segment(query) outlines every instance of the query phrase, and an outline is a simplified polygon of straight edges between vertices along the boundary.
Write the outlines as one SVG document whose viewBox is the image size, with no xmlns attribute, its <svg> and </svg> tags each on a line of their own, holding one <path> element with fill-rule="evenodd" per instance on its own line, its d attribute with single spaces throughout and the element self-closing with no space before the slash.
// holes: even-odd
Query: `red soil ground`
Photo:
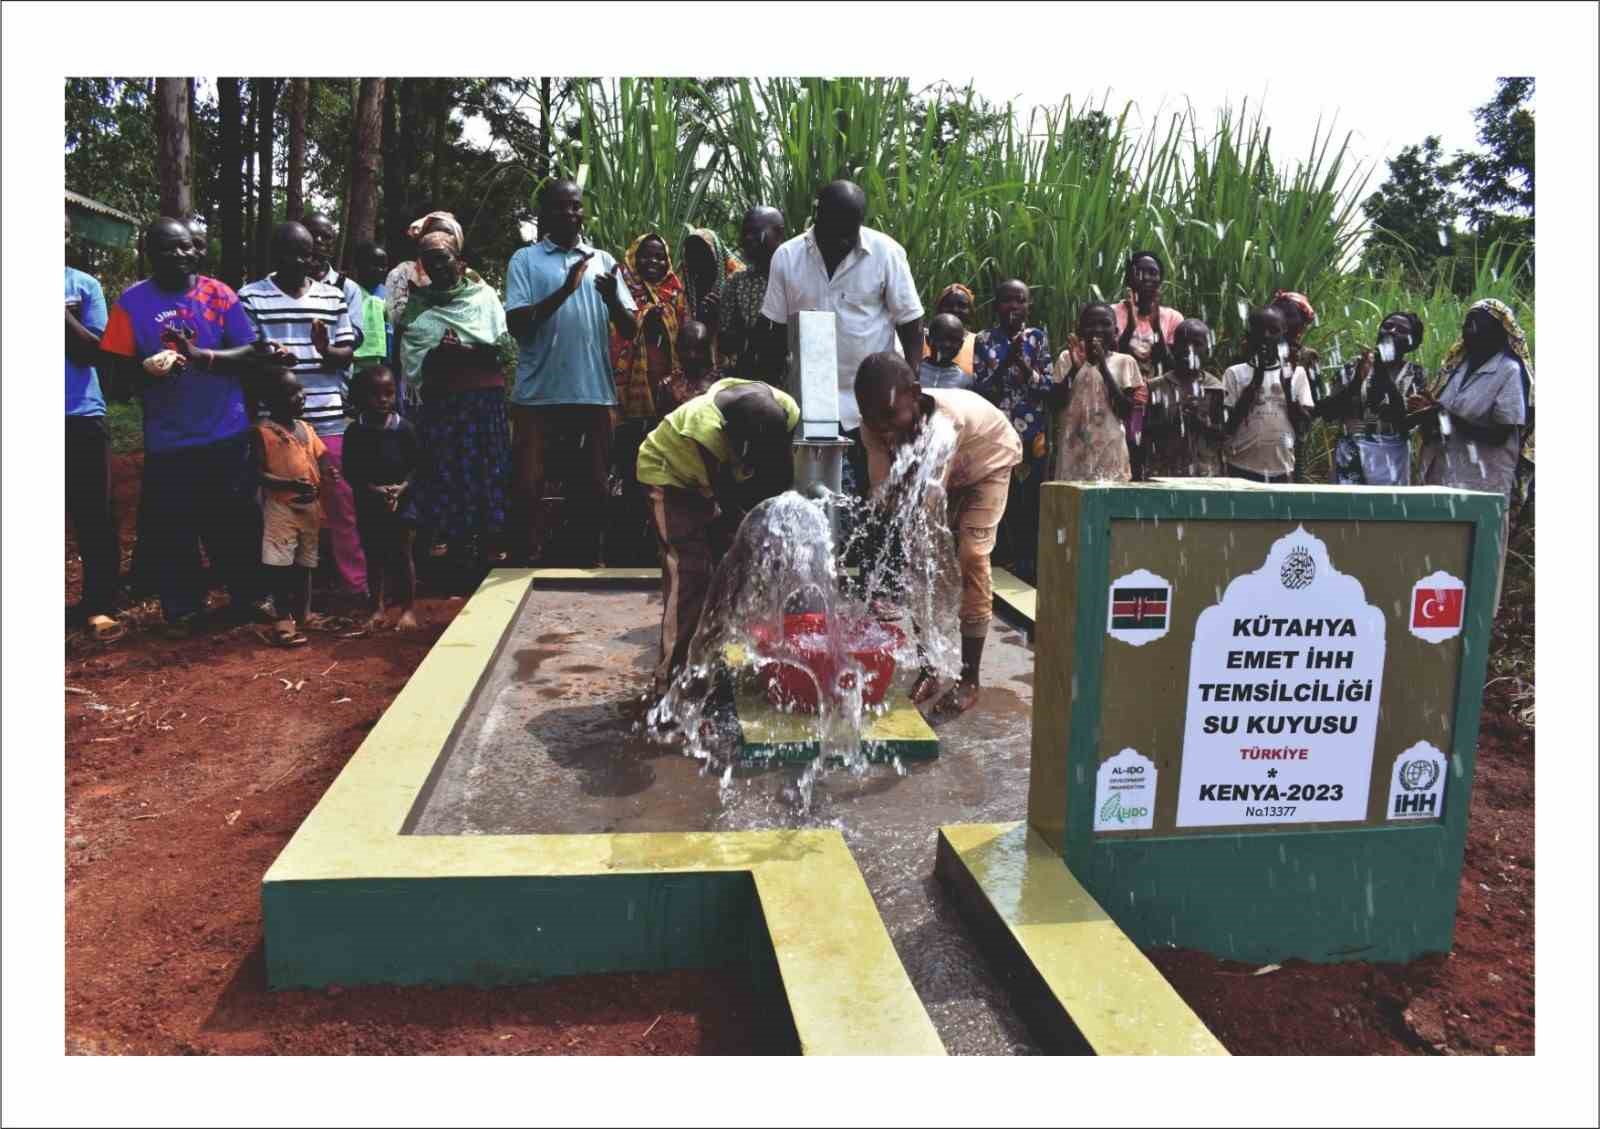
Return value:
<svg viewBox="0 0 1600 1129">
<path fill-rule="evenodd" d="M 586 977 L 508 989 L 365 989 L 272 993 L 265 990 L 259 920 L 259 879 L 462 604 L 431 597 L 418 602 L 427 627 L 417 634 L 348 639 L 314 632 L 311 645 L 291 652 L 267 647 L 248 626 L 177 642 L 159 637 L 151 605 L 134 609 L 131 635 L 106 647 L 71 636 L 66 654 L 66 1043 L 70 1053 L 197 1054 L 738 1054 L 756 1044 L 759 1018 L 737 972 Z M 1295 964 L 1266 974 L 1189 952 L 1152 953 L 1158 966 L 1234 1053 L 1533 1053 L 1533 737 L 1492 687 L 1485 711 L 1454 953 L 1404 966 Z M 132 540 L 140 457 L 116 457 L 116 494 L 127 553 Z M 68 598 L 75 598 L 81 569 L 68 537 Z"/>
</svg>

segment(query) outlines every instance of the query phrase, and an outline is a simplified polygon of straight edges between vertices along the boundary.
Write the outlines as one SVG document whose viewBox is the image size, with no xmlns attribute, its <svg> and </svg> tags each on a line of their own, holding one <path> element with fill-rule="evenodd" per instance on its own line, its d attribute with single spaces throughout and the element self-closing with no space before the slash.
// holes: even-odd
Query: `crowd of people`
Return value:
<svg viewBox="0 0 1600 1129">
<path fill-rule="evenodd" d="M 1495 299 L 1475 303 L 1434 379 L 1414 360 L 1426 327 L 1411 311 L 1386 314 L 1358 359 L 1326 372 L 1303 339 L 1317 316 L 1306 296 L 1281 290 L 1249 313 L 1244 355 L 1226 368 L 1213 363 L 1211 329 L 1163 302 L 1164 263 L 1150 250 L 1129 257 L 1121 301 L 1085 304 L 1058 354 L 1032 315 L 1028 281 L 1009 277 L 992 286 L 989 325 L 976 326 L 977 294 L 960 281 L 943 287 L 928 318 L 902 246 L 864 223 L 867 199 L 859 185 L 839 180 L 819 190 L 811 226 L 792 238 L 778 209 L 756 204 L 744 214 L 736 254 L 712 230 L 638 233 L 619 260 L 584 240 L 584 190 L 572 180 L 553 180 L 538 196 L 539 239 L 511 257 L 504 298 L 465 263 L 461 224 L 436 211 L 410 225 L 414 256 L 390 268 L 385 249 L 366 242 L 353 250 L 354 278 L 332 265 L 339 232 L 324 215 L 278 224 L 271 236 L 272 272 L 235 290 L 199 273 L 205 228 L 170 216 L 149 224 L 142 241 L 151 276 L 123 291 L 109 309 L 96 279 L 67 267 L 67 501 L 84 564 L 82 598 L 68 613 L 100 639 L 116 638 L 120 559 L 110 505 L 106 388 L 141 397 L 145 448 L 135 571 L 149 578 L 172 634 L 192 632 L 206 601 L 202 549 L 237 621 L 259 618 L 282 646 L 305 644 L 312 578 L 326 548 L 328 585 L 365 601 L 366 629 L 415 627 L 416 562 L 441 555 L 467 576 L 493 565 L 539 563 L 552 533 L 544 491 L 556 468 L 578 564 L 661 564 L 665 594 L 658 690 L 682 661 L 714 565 L 740 515 L 788 484 L 788 440 L 800 413 L 787 388 L 788 323 L 801 311 L 828 310 L 837 316 L 839 420 L 851 447 L 845 488 L 863 494 L 884 476 L 887 454 L 939 411 L 960 436 L 948 486 L 964 589 L 960 616 L 968 664 L 951 704 L 971 705 L 990 609 L 990 555 L 1032 581 L 1042 481 L 1219 475 L 1269 484 L 1306 479 L 1304 442 L 1313 419 L 1339 424 L 1331 480 L 1344 485 L 1394 486 L 1412 483 L 1411 433 L 1422 432 L 1421 483 L 1512 494 L 1531 414 L 1531 364 L 1513 312 Z"/>
</svg>

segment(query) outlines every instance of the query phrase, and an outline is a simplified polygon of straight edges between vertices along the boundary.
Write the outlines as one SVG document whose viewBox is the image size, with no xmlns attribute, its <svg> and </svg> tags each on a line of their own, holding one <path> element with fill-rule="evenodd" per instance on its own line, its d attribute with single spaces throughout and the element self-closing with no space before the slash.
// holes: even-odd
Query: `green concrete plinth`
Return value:
<svg viewBox="0 0 1600 1129">
<path fill-rule="evenodd" d="M 1450 949 L 1471 797 L 1480 708 L 1492 622 L 1502 498 L 1446 489 L 1287 486 L 1195 479 L 1132 485 L 1044 484 L 1038 559 L 1036 674 L 1028 824 L 1136 944 L 1197 949 L 1240 961 L 1402 961 Z M 1330 688 L 1360 663 L 1366 696 L 1335 701 Z M 1330 736 L 1323 719 L 1353 726 Z"/>
</svg>

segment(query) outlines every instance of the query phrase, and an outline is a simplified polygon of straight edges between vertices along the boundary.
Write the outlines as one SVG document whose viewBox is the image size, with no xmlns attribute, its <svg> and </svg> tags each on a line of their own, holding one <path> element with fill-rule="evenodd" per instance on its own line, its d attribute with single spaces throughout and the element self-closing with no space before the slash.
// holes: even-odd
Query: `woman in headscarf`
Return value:
<svg viewBox="0 0 1600 1129">
<path fill-rule="evenodd" d="M 962 347 L 952 361 L 969 377 L 973 376 L 973 364 L 976 335 L 970 328 L 975 302 L 973 290 L 958 282 L 949 285 L 942 290 L 936 299 L 934 315 L 949 314 L 959 319 L 966 330 Z M 924 358 L 932 357 L 932 348 L 925 335 Z"/>
<path fill-rule="evenodd" d="M 1435 392 L 1421 391 L 1411 398 L 1410 408 L 1423 427 L 1422 477 L 1425 484 L 1500 493 L 1508 500 L 1500 535 L 1500 557 L 1496 588 L 1496 608 L 1504 569 L 1511 502 L 1524 435 L 1532 419 L 1532 368 L 1524 334 L 1510 308 L 1496 299 L 1485 299 L 1471 306 L 1463 322 L 1461 337 L 1446 355 L 1441 371 L 1442 383 Z"/>
<path fill-rule="evenodd" d="M 702 322 L 710 329 L 715 340 L 720 319 L 720 303 L 722 287 L 726 279 L 744 269 L 743 262 L 727 251 L 720 237 L 708 228 L 695 228 L 684 238 L 680 258 L 682 267 L 686 307 L 690 318 Z"/>
<path fill-rule="evenodd" d="M 619 273 L 634 299 L 638 329 L 634 339 L 624 340 L 612 326 L 610 334 L 618 417 L 613 436 L 613 478 L 620 487 L 621 505 L 613 508 L 614 526 L 607 534 L 608 558 L 618 565 L 648 565 L 655 559 L 655 543 L 644 492 L 637 480 L 635 465 L 640 444 L 661 419 L 688 397 L 686 390 L 675 386 L 672 377 L 678 366 L 675 344 L 680 327 L 688 318 L 683 286 L 674 269 L 666 242 L 657 232 L 649 232 L 636 238 L 627 250 Z"/>
<path fill-rule="evenodd" d="M 679 327 L 689 319 L 683 284 L 674 270 L 667 244 L 658 233 L 650 232 L 638 237 L 628 248 L 620 273 L 636 304 L 638 332 L 633 340 L 625 340 L 611 327 L 611 350 L 619 411 L 623 418 L 657 420 L 677 406 L 677 398 L 667 381 L 676 365 L 674 343 Z"/>
<path fill-rule="evenodd" d="M 510 466 L 510 445 L 503 366 L 513 346 L 497 292 L 461 261 L 459 245 L 451 232 L 434 230 L 419 239 L 418 260 L 429 281 L 426 286 L 412 286 L 396 333 L 407 386 L 421 391 L 416 432 L 423 455 L 416 488 L 419 523 L 444 541 L 472 584 L 488 562 L 505 527 Z"/>
<path fill-rule="evenodd" d="M 390 324 L 398 326 L 407 304 L 411 288 L 427 287 L 430 280 L 420 260 L 420 242 L 418 259 L 403 261 L 390 271 L 385 281 L 385 295 L 386 313 Z M 458 249 L 464 245 L 463 229 L 451 212 L 433 211 L 412 222 L 407 228 L 407 234 L 414 241 L 420 241 L 421 237 L 432 232 L 445 232 L 453 236 Z"/>
<path fill-rule="evenodd" d="M 1406 402 L 1413 393 L 1426 387 L 1426 376 L 1420 365 L 1405 358 L 1420 347 L 1425 329 L 1421 318 L 1413 312 L 1393 312 L 1383 319 L 1378 330 L 1376 350 L 1364 350 L 1358 360 L 1345 364 L 1336 374 L 1337 388 L 1313 407 L 1313 416 L 1341 424 L 1344 432 L 1334 446 L 1334 481 L 1341 485 L 1405 486 L 1410 484 L 1410 429 Z"/>
</svg>

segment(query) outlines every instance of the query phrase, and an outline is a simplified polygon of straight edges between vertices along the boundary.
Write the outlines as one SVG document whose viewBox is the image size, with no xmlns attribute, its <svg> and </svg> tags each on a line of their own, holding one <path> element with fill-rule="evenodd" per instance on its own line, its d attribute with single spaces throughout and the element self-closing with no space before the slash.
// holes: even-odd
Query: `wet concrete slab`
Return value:
<svg viewBox="0 0 1600 1129">
<path fill-rule="evenodd" d="M 977 707 L 961 718 L 934 722 L 941 749 L 936 760 L 871 766 L 859 776 L 839 767 L 819 779 L 809 810 L 800 810 L 795 784 L 802 770 L 796 765 L 736 768 L 727 779 L 692 758 L 650 743 L 635 732 L 658 641 L 660 597 L 648 591 L 535 589 L 455 737 L 413 822 L 412 834 L 444 835 L 748 830 L 819 827 L 840 829 L 866 879 L 898 954 L 949 1052 L 961 1054 L 1035 1053 L 1039 1051 L 933 876 L 937 831 L 942 824 L 1001 822 L 1026 818 L 1034 655 L 1019 631 L 996 619 L 986 647 L 983 691 Z"/>
</svg>

